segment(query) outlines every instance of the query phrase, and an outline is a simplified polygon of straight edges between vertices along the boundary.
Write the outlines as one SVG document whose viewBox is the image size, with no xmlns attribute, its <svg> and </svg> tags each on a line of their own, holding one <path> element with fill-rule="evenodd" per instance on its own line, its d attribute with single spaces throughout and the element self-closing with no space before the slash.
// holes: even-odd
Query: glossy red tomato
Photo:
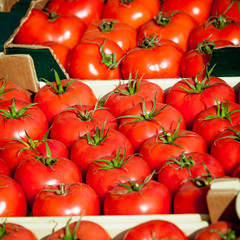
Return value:
<svg viewBox="0 0 240 240">
<path fill-rule="evenodd" d="M 49 11 L 57 13 L 63 15 L 73 15 L 78 17 L 82 20 L 83 20 L 86 25 L 88 25 L 102 17 L 102 9 L 104 5 L 104 1 L 102 0 L 54 0 L 50 0 L 46 6 Z"/>
<path fill-rule="evenodd" d="M 12 138 L 16 138 L 24 140 L 28 140 L 26 133 L 27 132 L 32 139 L 41 139 L 44 135 L 48 129 L 48 122 L 46 116 L 43 111 L 34 104 L 30 103 L 26 101 L 12 98 L 12 100 L 8 100 L 0 103 L 0 113 L 1 111 L 0 120 L 0 147 L 2 147 L 8 142 L 12 141 Z"/>
<path fill-rule="evenodd" d="M 146 2 L 147 1 L 141 0 L 109 0 L 104 4 L 103 11 L 103 18 L 111 18 L 116 19 L 122 22 L 125 22 L 137 29 L 143 24 L 150 19 L 157 15 L 161 5 L 159 0 L 150 0 Z"/>
<path fill-rule="evenodd" d="M 100 215 L 100 203 L 97 195 L 93 189 L 88 185 L 84 183 L 74 182 L 76 183 L 70 183 L 62 184 L 44 189 L 39 192 L 34 200 L 32 208 L 32 215 L 35 216 L 77 216 Z"/>
<path fill-rule="evenodd" d="M 175 224 L 168 221 L 162 220 L 151 220 L 139 224 L 132 228 L 128 230 L 126 234 L 124 235 L 123 240 L 134 240 L 139 239 L 137 240 L 154 239 L 165 239 L 169 238 L 172 240 L 187 240 L 188 238 L 182 230 Z"/>
<path fill-rule="evenodd" d="M 123 79 L 128 79 L 131 72 L 133 76 L 137 74 L 147 79 L 170 78 L 174 78 L 180 75 L 180 62 L 184 52 L 176 43 L 170 40 L 164 39 L 160 39 L 157 35 L 153 36 L 148 37 L 145 37 L 139 41 L 138 47 L 135 47 L 128 51 L 121 63 L 121 71 Z"/>
<path fill-rule="evenodd" d="M 203 0 L 205 1 L 199 0 L 163 0 L 163 3 L 162 8 L 163 12 L 176 11 L 182 11 L 186 12 L 192 16 L 199 24 L 206 22 L 210 16 L 211 12 L 211 7 L 214 0 Z"/>
<path fill-rule="evenodd" d="M 78 78 L 84 80 L 102 80 L 121 79 L 121 73 L 119 69 L 119 65 L 124 55 L 124 53 L 120 46 L 117 43 L 110 39 L 102 37 L 93 37 L 95 38 L 87 39 L 83 40 L 79 43 L 70 51 L 68 65 L 68 72 L 72 78 Z"/>
<path fill-rule="evenodd" d="M 240 155 L 240 124 L 227 128 L 218 135 L 216 137 L 211 147 L 211 155 L 212 155 L 221 163 L 225 170 L 226 175 L 232 176 L 236 168 L 240 161 L 239 157 Z"/>
<path fill-rule="evenodd" d="M 17 239 L 32 240 L 37 240 L 37 238 L 35 234 L 29 229 L 21 225 L 11 222 L 4 222 L 4 223 L 0 225 L 1 230 L 0 237 L 3 240 L 13 240 Z"/>
<path fill-rule="evenodd" d="M 85 24 L 82 20 L 75 16 L 65 15 L 58 15 L 48 16 L 46 12 L 36 9 L 32 9 L 31 14 L 21 27 L 14 38 L 14 42 L 18 44 L 32 44 L 36 42 L 44 42 L 53 41 L 65 45 L 70 48 L 73 48 L 80 40 L 86 28 Z"/>
<path fill-rule="evenodd" d="M 82 40 L 85 39 L 96 37 L 103 37 L 108 38 L 112 40 L 118 44 L 122 49 L 125 52 L 136 46 L 137 42 L 137 30 L 133 27 L 127 23 L 114 19 L 101 19 L 99 20 L 94 22 L 88 26 L 82 37 Z"/>
<path fill-rule="evenodd" d="M 24 191 L 21 187 L 15 180 L 8 176 L 1 174 L 0 175 L 0 203 L 1 201 L 0 216 L 3 217 L 22 217 L 26 216 L 27 212 L 27 203 Z"/>
<path fill-rule="evenodd" d="M 181 113 L 185 120 L 188 129 L 191 129 L 193 125 L 195 119 L 202 111 L 211 106 L 216 105 L 216 99 L 219 103 L 227 99 L 230 102 L 236 102 L 236 94 L 233 88 L 226 82 L 220 78 L 206 75 L 202 76 L 197 75 L 194 77 L 180 80 L 171 87 L 168 92 L 166 98 L 166 103 L 177 109 Z"/>
<path fill-rule="evenodd" d="M 173 12 L 163 13 L 160 11 L 155 17 L 143 24 L 140 28 L 138 32 L 138 39 L 141 39 L 145 37 L 145 36 L 149 37 L 149 36 L 157 34 L 161 39 L 169 39 L 171 40 L 180 46 L 185 53 L 188 49 L 188 37 L 192 29 L 196 27 L 197 25 L 196 21 L 195 20 L 192 16 L 185 12 L 181 11 L 177 11 Z"/>
</svg>

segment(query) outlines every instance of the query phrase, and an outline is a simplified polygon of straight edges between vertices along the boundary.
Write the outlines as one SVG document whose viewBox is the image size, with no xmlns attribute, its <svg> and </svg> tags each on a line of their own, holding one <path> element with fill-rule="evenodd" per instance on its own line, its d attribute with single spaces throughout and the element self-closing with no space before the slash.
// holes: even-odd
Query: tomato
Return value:
<svg viewBox="0 0 240 240">
<path fill-rule="evenodd" d="M 9 222 L 5 222 L 0 225 L 1 232 L 0 234 L 0 238 L 3 240 L 13 240 L 17 239 L 32 240 L 37 240 L 37 238 L 33 232 L 27 228 L 21 225 L 15 223 Z"/>
<path fill-rule="evenodd" d="M 50 0 L 47 5 L 46 7 L 50 12 L 54 12 L 59 14 L 62 15 L 73 15 L 78 17 L 82 20 L 83 20 L 86 25 L 88 25 L 95 21 L 100 19 L 102 16 L 102 9 L 104 4 L 104 0 L 73 0 L 75 1 L 69 0 Z"/>
<path fill-rule="evenodd" d="M 205 1 L 197 0 L 187 0 L 189 1 L 183 0 L 163 0 L 163 3 L 162 8 L 163 12 L 176 11 L 182 11 L 186 12 L 192 16 L 199 24 L 204 23 L 207 21 L 211 14 L 211 10 L 212 2 L 215 0 L 203 0 Z"/>
<path fill-rule="evenodd" d="M 95 131 L 96 127 L 101 128 L 104 124 L 104 128 L 111 128 L 116 129 L 117 125 L 117 122 L 114 116 L 106 109 L 100 107 L 96 105 L 80 105 L 80 104 L 68 108 L 60 113 L 54 118 L 50 131 L 50 138 L 58 140 L 62 142 L 70 149 L 76 140 L 77 140 L 88 132 Z M 61 130 L 64 129 L 64 132 Z"/>
<path fill-rule="evenodd" d="M 198 45 L 197 49 L 192 49 L 186 52 L 183 56 L 181 60 L 180 67 L 181 77 L 185 78 L 188 77 L 193 77 L 197 75 L 205 75 L 208 68 L 208 66 L 214 48 L 223 46 L 227 46 L 234 45 L 233 43 L 227 40 L 217 40 L 214 42 L 211 40 L 203 40 L 203 42 L 198 44 Z"/>
<path fill-rule="evenodd" d="M 75 16 L 65 15 L 47 15 L 47 13 L 41 10 L 36 9 L 32 9 L 29 17 L 23 24 L 17 33 L 14 38 L 14 42 L 18 44 L 32 44 L 36 42 L 46 42 L 50 41 L 57 42 L 61 44 L 65 45 L 70 48 L 73 48 L 80 40 L 86 28 L 86 26 L 82 20 Z"/>
<path fill-rule="evenodd" d="M 140 156 L 142 156 L 144 160 L 148 163 L 152 170 L 159 171 L 163 165 L 165 161 L 172 157 L 176 157 L 180 155 L 184 150 L 184 153 L 193 152 L 207 152 L 207 148 L 206 143 L 202 137 L 198 134 L 192 131 L 188 131 L 183 129 L 179 129 L 179 127 L 175 130 L 167 130 L 161 133 L 153 135 L 153 136 L 148 138 L 143 144 L 139 152 Z"/>
<path fill-rule="evenodd" d="M 186 153 L 182 152 L 182 154 L 178 156 L 169 158 L 168 160 L 164 162 L 158 173 L 158 181 L 165 185 L 169 190 L 173 197 L 181 186 L 183 182 L 190 178 L 201 177 L 205 176 L 208 172 L 214 176 L 224 176 L 224 169 L 218 160 L 209 154 L 204 152 L 192 152 Z"/>
<path fill-rule="evenodd" d="M 54 69 L 55 78 L 55 82 L 50 82 L 46 80 L 48 84 L 39 89 L 35 95 L 34 100 L 35 103 L 38 103 L 39 108 L 41 108 L 47 117 L 50 124 L 54 117 L 59 113 L 68 107 L 78 104 L 96 104 L 97 99 L 92 89 L 86 84 L 78 80 L 64 79 L 60 81 L 58 74 Z"/>
<path fill-rule="evenodd" d="M 116 117 L 123 115 L 125 111 L 131 108 L 138 103 L 142 102 L 143 98 L 146 101 L 150 100 L 154 102 L 154 98 L 156 98 L 156 101 L 162 103 L 165 101 L 165 93 L 163 89 L 157 84 L 141 78 L 138 81 L 137 76 L 136 76 L 134 80 L 131 79 L 131 75 L 130 75 L 128 83 L 124 83 L 119 85 L 113 90 L 109 93 L 104 103 L 104 107 L 105 107 Z"/>
<path fill-rule="evenodd" d="M 70 159 L 78 165 L 80 169 L 83 176 L 85 176 L 88 168 L 94 159 L 98 159 L 107 155 L 115 155 L 120 147 L 121 148 L 120 153 L 123 154 L 126 150 L 126 154 L 130 155 L 134 153 L 133 148 L 129 140 L 125 135 L 118 131 L 114 129 L 104 129 L 104 124 L 101 129 L 101 130 L 97 127 L 94 132 L 88 133 L 88 132 L 84 135 L 75 141 L 72 146 L 70 152 Z"/>
<path fill-rule="evenodd" d="M 134 155 L 126 155 L 125 152 L 122 154 L 120 154 L 120 148 L 116 155 L 108 155 L 94 161 L 89 167 L 87 171 L 86 178 L 86 183 L 94 189 L 98 195 L 101 203 L 103 203 L 105 197 L 108 191 L 110 191 L 113 187 L 119 183 L 125 182 L 129 179 L 134 180 L 146 178 L 151 173 L 150 168 L 146 162 L 141 157 Z"/>
<path fill-rule="evenodd" d="M 227 128 L 217 135 L 211 147 L 211 155 L 212 155 L 221 163 L 225 170 L 226 175 L 232 176 L 235 170 L 235 169 L 240 161 L 239 157 L 240 155 L 240 126 L 239 124 L 234 126 Z"/>
<path fill-rule="evenodd" d="M 85 39 L 96 37 L 103 37 L 108 38 L 117 43 L 125 53 L 126 52 L 137 45 L 137 30 L 133 27 L 127 23 L 119 21 L 115 19 L 101 19 L 95 22 L 94 22 L 88 26 L 82 37 L 82 40 Z"/>
<path fill-rule="evenodd" d="M 69 56 L 68 69 L 69 73 L 72 78 L 78 78 L 84 80 L 104 80 L 121 79 L 121 74 L 119 69 L 119 65 L 124 55 L 124 52 L 118 44 L 110 39 L 102 37 L 97 37 L 83 40 L 78 44 L 70 52 Z"/>
<path fill-rule="evenodd" d="M 100 203 L 97 195 L 93 189 L 88 185 L 84 183 L 78 183 L 74 183 L 62 184 L 44 189 L 39 192 L 34 200 L 32 208 L 32 216 L 67 216 L 100 215 Z"/>
<path fill-rule="evenodd" d="M 180 128 L 185 130 L 186 126 L 185 122 L 179 111 L 169 105 L 162 103 L 157 103 L 154 101 L 145 101 L 137 104 L 128 110 L 124 112 L 124 115 L 120 116 L 120 122 L 119 120 L 118 130 L 127 136 L 131 143 L 133 147 L 135 152 L 138 152 L 145 140 L 154 135 L 163 131 L 162 127 L 166 130 L 172 130 L 177 128 L 179 121 L 180 123 Z"/>
<path fill-rule="evenodd" d="M 19 183 L 10 177 L 2 174 L 0 174 L 0 203 L 1 201 L 0 216 L 3 217 L 22 217 L 26 216 L 27 212 L 27 203 L 26 199 L 25 194 Z"/>
<path fill-rule="evenodd" d="M 157 182 L 158 181 L 151 180 L 152 174 L 144 179 L 132 181 L 128 181 L 113 187 L 106 195 L 104 202 L 104 215 L 121 215 L 156 214 L 170 214 L 171 212 L 172 202 L 170 193 L 166 187 L 162 184 Z"/>
<path fill-rule="evenodd" d="M 240 236 L 237 231 L 239 231 L 239 226 L 237 226 L 237 225 L 227 221 L 219 221 L 209 225 L 208 227 L 204 228 L 198 232 L 194 238 L 194 240 L 219 240 L 232 238 L 238 240 L 240 239 Z"/>
<path fill-rule="evenodd" d="M 219 134 L 224 131 L 227 127 L 231 127 L 235 125 L 240 124 L 240 104 L 235 103 L 226 101 L 228 102 L 224 102 L 218 103 L 216 105 L 209 107 L 201 112 L 196 118 L 193 125 L 193 131 L 201 135 L 206 142 L 209 148 L 210 149 L 212 145 L 218 134 Z"/>
<path fill-rule="evenodd" d="M 26 132 L 28 132 L 30 137 L 33 139 L 41 139 L 44 135 L 48 128 L 48 122 L 46 117 L 43 111 L 34 104 L 26 101 L 13 98 L 12 100 L 8 100 L 0 103 L 0 147 L 2 147 L 8 142 L 12 141 L 12 138 L 16 138 L 24 140 L 27 140 Z"/>
<path fill-rule="evenodd" d="M 130 73 L 133 75 L 140 74 L 138 75 L 142 76 L 147 79 L 170 78 L 174 78 L 180 75 L 180 62 L 183 55 L 183 50 L 174 42 L 170 40 L 164 39 L 159 39 L 157 35 L 153 36 L 148 37 L 145 37 L 139 40 L 138 46 L 135 47 L 128 51 L 126 55 L 122 61 L 120 66 L 123 79 L 128 79 Z"/>
<path fill-rule="evenodd" d="M 147 21 L 152 18 L 157 14 L 160 9 L 160 5 L 161 5 L 159 0 L 150 0 L 147 2 L 143 0 L 109 0 L 104 4 L 103 11 L 103 18 L 111 18 L 119 20 L 119 21 L 127 23 L 137 29 L 143 24 Z"/>
<path fill-rule="evenodd" d="M 172 240 L 187 240 L 188 238 L 182 230 L 176 225 L 175 224 L 165 220 L 151 220 L 139 224 L 134 227 L 133 227 L 127 231 L 123 238 L 123 240 L 134 240 L 139 239 L 137 240 L 154 239 L 165 239 L 169 238 Z"/>
<path fill-rule="evenodd" d="M 166 103 L 177 109 L 181 113 L 185 120 L 188 129 L 191 129 L 193 125 L 195 119 L 202 111 L 211 106 L 216 105 L 216 99 L 219 103 L 222 101 L 227 100 L 230 102 L 236 102 L 236 94 L 233 88 L 226 82 L 220 78 L 211 76 L 210 77 L 208 72 L 205 76 L 197 75 L 191 78 L 190 77 L 179 81 L 172 86 L 169 90 L 166 97 Z"/>
<path fill-rule="evenodd" d="M 70 239 L 92 240 L 97 240 L 95 239 L 104 240 L 111 240 L 111 238 L 108 232 L 100 225 L 92 221 L 83 220 L 82 222 L 81 219 L 78 221 L 72 222 L 70 225 L 68 220 L 66 227 L 63 227 L 56 231 L 51 234 L 45 239 L 48 240 L 52 240 L 63 239 L 67 237 L 65 236 L 71 237 Z"/>
<path fill-rule="evenodd" d="M 198 25 L 197 24 L 193 17 L 187 13 L 182 11 L 178 11 L 169 13 L 164 13 L 160 11 L 155 17 L 143 24 L 140 28 L 138 32 L 138 39 L 141 39 L 145 37 L 145 36 L 149 37 L 149 36 L 157 34 L 159 36 L 164 39 L 169 39 L 173 41 L 181 47 L 184 52 L 186 52 L 188 48 L 188 37 L 192 29 L 196 27 Z"/>
<path fill-rule="evenodd" d="M 210 21 L 199 25 L 191 31 L 190 35 L 189 36 L 189 49 L 196 49 L 199 43 L 201 43 L 206 39 L 211 39 L 212 41 L 221 40 L 227 40 L 231 42 L 236 45 L 240 43 L 240 26 L 238 22 L 230 20 L 222 15 L 218 16 L 220 17 L 216 17 Z"/>
<path fill-rule="evenodd" d="M 11 170 L 9 165 L 7 161 L 6 161 L 2 158 L 0 156 L 0 174 L 5 175 L 11 177 Z"/>
</svg>

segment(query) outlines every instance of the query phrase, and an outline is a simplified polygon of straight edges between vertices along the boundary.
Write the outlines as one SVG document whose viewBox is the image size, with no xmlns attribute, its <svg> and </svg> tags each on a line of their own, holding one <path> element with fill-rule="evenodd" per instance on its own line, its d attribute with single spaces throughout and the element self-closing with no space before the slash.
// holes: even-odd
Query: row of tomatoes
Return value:
<svg viewBox="0 0 240 240">
<path fill-rule="evenodd" d="M 14 38 L 14 43 L 25 44 L 35 44 L 46 45 L 52 48 L 59 60 L 72 78 L 87 79 L 128 79 L 129 74 L 143 76 L 148 79 L 158 78 L 191 77 L 206 70 L 212 51 L 214 47 L 240 44 L 240 34 L 238 6 L 238 1 L 220 1 L 216 0 L 200 1 L 179 1 L 166 0 L 162 2 L 158 0 L 147 2 L 140 0 L 128 1 L 124 0 L 92 1 L 80 0 L 76 1 L 64 0 L 50 0 L 46 6 L 48 12 L 34 8 L 30 15 L 20 28 Z"/>
</svg>

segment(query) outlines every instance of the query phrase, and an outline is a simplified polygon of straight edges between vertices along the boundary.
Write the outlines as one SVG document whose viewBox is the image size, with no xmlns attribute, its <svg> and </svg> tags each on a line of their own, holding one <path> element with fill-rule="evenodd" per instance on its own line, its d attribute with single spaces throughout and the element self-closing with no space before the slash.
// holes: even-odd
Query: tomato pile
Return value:
<svg viewBox="0 0 240 240">
<path fill-rule="evenodd" d="M 27 21 L 24 22 L 14 39 L 15 43 L 34 44 L 44 44 L 51 47 L 72 78 L 60 80 L 57 72 L 53 70 L 53 80 L 42 79 L 46 84 L 31 96 L 23 89 L 7 81 L 7 77 L 0 81 L 0 172 L 0 198 L 4 205 L 0 210 L 0 217 L 37 216 L 126 215 L 151 214 L 191 213 L 208 214 L 206 196 L 212 179 L 222 177 L 240 177 L 240 92 L 218 77 L 211 76 L 212 69 L 207 68 L 213 47 L 240 44 L 239 12 L 231 9 L 238 8 L 236 1 L 185 1 L 155 0 L 147 1 L 137 0 L 80 1 L 60 0 L 50 0 L 45 10 L 33 9 Z M 101 99 L 97 99 L 92 89 L 80 80 L 94 80 L 127 79 Z M 125 236 L 124 240 L 131 240 L 138 233 L 150 228 L 155 230 L 157 224 L 161 224 L 177 234 L 174 239 L 188 239 L 184 234 L 169 223 L 156 221 L 142 226 Z M 174 78 L 178 76 L 185 77 L 167 90 L 147 79 Z M 145 233 L 157 239 L 166 237 L 152 230 Z M 90 223 L 79 222 L 69 226 L 67 232 L 85 223 L 90 228 Z M 110 239 L 107 233 L 102 239 Z M 89 15 L 84 15 L 87 8 Z M 227 8 L 219 5 L 227 4 Z M 201 239 L 200 234 L 196 239 Z"/>
</svg>

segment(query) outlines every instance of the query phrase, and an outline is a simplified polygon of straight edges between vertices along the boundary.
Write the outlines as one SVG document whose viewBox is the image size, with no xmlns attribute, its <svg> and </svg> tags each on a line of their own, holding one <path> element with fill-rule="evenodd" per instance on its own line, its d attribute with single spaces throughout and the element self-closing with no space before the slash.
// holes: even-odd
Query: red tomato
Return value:
<svg viewBox="0 0 240 240">
<path fill-rule="evenodd" d="M 111 238 L 107 231 L 100 225 L 94 222 L 90 221 L 81 221 L 79 220 L 78 222 L 76 221 L 70 224 L 69 225 L 69 221 L 67 222 L 66 227 L 61 228 L 58 230 L 54 232 L 47 237 L 46 240 L 57 240 L 67 236 L 72 238 L 71 239 L 92 240 L 97 240 L 95 239 L 104 240 L 111 240 Z"/>
<path fill-rule="evenodd" d="M 186 52 L 183 56 L 181 60 L 180 67 L 181 77 L 185 78 L 188 77 L 193 77 L 197 75 L 205 75 L 214 48 L 224 46 L 234 45 L 233 43 L 227 40 L 217 40 L 214 42 L 210 40 L 203 40 L 203 42 L 198 44 L 198 45 L 197 49 L 192 49 Z"/>
<path fill-rule="evenodd" d="M 180 76 L 180 62 L 183 55 L 183 50 L 174 42 L 170 40 L 164 39 L 159 39 L 157 35 L 153 36 L 148 37 L 141 39 L 137 46 L 128 51 L 126 55 L 122 61 L 120 66 L 122 74 L 123 79 L 128 79 L 130 73 L 133 75 L 139 74 L 140 76 L 144 76 L 144 78 L 149 79 L 168 78 L 172 78 Z"/>
<path fill-rule="evenodd" d="M 165 93 L 163 89 L 157 84 L 144 79 L 143 80 L 139 80 L 135 79 L 136 80 L 131 80 L 131 75 L 128 83 L 123 83 L 118 86 L 112 91 L 110 93 L 106 99 L 104 103 L 104 107 L 108 108 L 111 113 L 116 117 L 123 115 L 125 111 L 131 108 L 138 103 L 142 102 L 142 100 L 149 101 L 149 100 L 154 101 L 155 97 L 157 102 L 163 103 L 165 99 Z"/>
<path fill-rule="evenodd" d="M 133 27 L 127 23 L 123 22 L 113 19 L 101 19 L 97 21 L 88 26 L 85 32 L 82 37 L 82 40 L 85 39 L 97 37 L 103 37 L 108 38 L 117 43 L 125 53 L 126 52 L 137 45 L 137 30 Z"/>
<path fill-rule="evenodd" d="M 194 240 L 219 240 L 232 238 L 238 240 L 240 240 L 240 236 L 236 234 L 238 234 L 236 230 L 240 227 L 238 226 L 233 224 L 233 223 L 225 221 L 219 221 L 209 225 L 208 227 L 204 228 L 198 232 L 194 238 Z"/>
<path fill-rule="evenodd" d="M 107 109 L 92 105 L 76 105 L 71 107 L 70 107 L 60 113 L 54 118 L 50 131 L 50 138 L 58 140 L 62 142 L 70 149 L 75 141 L 88 132 L 95 131 L 96 127 L 101 128 L 104 124 L 104 128 L 109 128 L 116 129 L 117 125 L 117 122 L 115 118 Z M 61 130 L 64 129 L 64 132 Z"/>
<path fill-rule="evenodd" d="M 162 184 L 156 181 L 151 180 L 151 175 L 146 178 L 141 180 L 129 181 L 125 182 L 114 187 L 107 193 L 104 202 L 104 215 L 124 215 L 159 214 L 170 214 L 172 205 L 171 195 L 167 188 Z"/>
<path fill-rule="evenodd" d="M 199 0 L 163 0 L 163 3 L 162 8 L 163 12 L 176 11 L 182 11 L 186 12 L 192 16 L 199 24 L 206 22 L 210 16 L 212 3 L 215 0 L 203 0 L 205 1 Z"/>
<path fill-rule="evenodd" d="M 109 0 L 104 4 L 103 11 L 103 18 L 111 18 L 119 20 L 119 21 L 127 23 L 137 29 L 143 24 L 147 21 L 152 18 L 157 14 L 160 9 L 160 5 L 161 5 L 159 0 L 150 0 L 146 2 L 145 0 Z"/>
<path fill-rule="evenodd" d="M 212 155 L 221 163 L 225 170 L 226 175 L 232 176 L 236 168 L 240 161 L 239 157 L 240 155 L 240 126 L 239 124 L 232 127 L 229 127 L 217 135 L 211 147 L 211 155 Z"/>
<path fill-rule="evenodd" d="M 163 131 L 162 127 L 166 130 L 172 130 L 177 128 L 179 121 L 180 123 L 179 127 L 184 130 L 186 127 L 185 121 L 179 111 L 169 105 L 162 103 L 158 103 L 151 101 L 142 102 L 137 104 L 128 110 L 124 112 L 124 115 L 119 117 L 120 119 L 118 127 L 118 130 L 127 136 L 131 143 L 133 147 L 135 152 L 138 152 L 145 140 L 154 135 Z"/>
<path fill-rule="evenodd" d="M 0 158 L 0 174 L 8 176 L 11 176 L 11 170 L 9 165 L 7 161 L 6 161 L 2 158 Z"/>
<path fill-rule="evenodd" d="M 88 185 L 84 183 L 70 183 L 68 184 L 62 184 L 44 189 L 39 192 L 34 200 L 32 208 L 32 216 L 67 216 L 100 215 L 100 203 L 97 195 L 93 189 Z"/>
<path fill-rule="evenodd" d="M 222 15 L 218 17 L 217 17 L 209 22 L 204 23 L 199 25 L 191 31 L 190 35 L 189 36 L 189 49 L 196 49 L 199 43 L 201 43 L 206 39 L 211 39 L 212 41 L 221 40 L 227 40 L 231 42 L 236 45 L 240 43 L 240 25 L 238 22 L 229 20 L 228 18 Z"/>
<path fill-rule="evenodd" d="M 119 149 L 116 155 L 108 155 L 99 159 L 95 160 L 89 167 L 87 171 L 86 178 L 86 183 L 94 189 L 98 195 L 101 203 L 103 203 L 105 197 L 108 191 L 109 191 L 115 186 L 119 183 L 125 182 L 129 179 L 134 180 L 146 178 L 151 172 L 150 168 L 146 162 L 139 156 L 133 155 L 120 154 L 120 150 Z"/>
<path fill-rule="evenodd" d="M 137 240 L 154 239 L 166 239 L 170 238 L 172 240 L 187 240 L 188 238 L 182 230 L 176 225 L 175 224 L 168 221 L 162 220 L 150 220 L 137 225 L 133 227 L 127 231 L 123 238 L 123 240 L 134 240 L 139 239 Z"/>
<path fill-rule="evenodd" d="M 48 119 L 49 123 L 51 123 L 54 117 L 59 113 L 68 107 L 78 104 L 96 104 L 97 100 L 95 95 L 92 89 L 86 84 L 78 80 L 74 80 L 68 79 L 60 80 L 58 74 L 54 70 L 55 76 L 55 82 L 48 82 L 47 80 L 47 85 L 43 86 L 35 95 L 34 100 L 35 103 L 38 103 L 38 107 L 42 109 Z"/>
<path fill-rule="evenodd" d="M 26 101 L 12 98 L 14 99 L 0 102 L 0 147 L 3 147 L 6 143 L 10 142 L 14 138 L 25 140 L 27 140 L 26 131 L 32 139 L 41 139 L 44 135 L 48 128 L 48 122 L 46 117 L 43 111 L 34 104 L 30 103 Z"/>
<path fill-rule="evenodd" d="M 1 230 L 0 237 L 3 240 L 12 240 L 16 239 L 33 240 L 37 240 L 37 238 L 34 233 L 30 230 L 21 225 L 15 223 L 9 222 L 5 223 L 4 221 L 4 223 L 0 225 Z"/>
<path fill-rule="evenodd" d="M 149 37 L 156 34 L 160 37 L 164 39 L 169 39 L 171 40 L 180 46 L 184 52 L 186 52 L 188 48 L 188 37 L 192 29 L 196 27 L 198 25 L 197 24 L 193 17 L 187 13 L 182 11 L 163 13 L 160 11 L 156 16 L 142 25 L 138 32 L 138 39 L 142 39 L 146 36 Z"/>
<path fill-rule="evenodd" d="M 14 175 L 14 179 L 20 184 L 24 191 L 27 199 L 28 206 L 31 208 L 34 200 L 37 194 L 43 189 L 63 183 L 82 182 L 82 176 L 80 171 L 77 165 L 73 162 L 66 158 L 61 157 L 53 158 L 49 155 L 45 158 L 41 156 L 29 158 L 20 163 L 15 170 Z"/>
<path fill-rule="evenodd" d="M 101 18 L 102 14 L 102 9 L 104 4 L 104 0 L 54 0 L 50 0 L 46 6 L 49 11 L 57 13 L 63 15 L 73 15 L 78 17 L 82 20 L 83 20 L 86 25 L 88 25 L 97 20 Z"/>
<path fill-rule="evenodd" d="M 224 169 L 218 160 L 209 154 L 202 152 L 191 152 L 187 153 L 182 153 L 182 154 L 174 158 L 172 157 L 165 161 L 162 166 L 158 173 L 158 181 L 165 185 L 169 190 L 173 197 L 184 182 L 190 178 L 201 177 L 205 176 L 209 173 L 216 177 L 220 176 L 224 176 Z"/>
<path fill-rule="evenodd" d="M 0 203 L 1 201 L 0 216 L 3 217 L 22 217 L 26 216 L 27 212 L 27 203 L 25 195 L 23 190 L 21 187 L 15 180 L 8 176 L 0 174 Z"/>
<path fill-rule="evenodd" d="M 170 88 L 167 94 L 166 99 L 166 103 L 177 109 L 181 113 L 185 120 L 188 129 L 191 129 L 193 125 L 195 119 L 202 111 L 211 106 L 216 105 L 216 99 L 219 103 L 227 99 L 230 102 L 236 102 L 236 94 L 233 88 L 220 78 L 207 75 L 203 76 L 196 75 L 195 77 L 189 78 L 184 79 L 179 81 Z"/>
<path fill-rule="evenodd" d="M 226 101 L 228 102 L 222 102 L 219 104 L 209 107 L 201 112 L 196 118 L 193 125 L 193 131 L 201 135 L 206 142 L 209 148 L 210 149 L 212 145 L 218 134 L 219 134 L 224 131 L 227 127 L 231 127 L 235 125 L 240 124 L 240 104 L 235 103 Z"/>
<path fill-rule="evenodd" d="M 104 129 L 104 125 L 101 130 L 97 127 L 95 131 L 82 136 L 74 142 L 71 148 L 70 153 L 70 159 L 78 165 L 84 177 L 85 177 L 88 168 L 92 162 L 96 159 L 98 159 L 107 155 L 116 155 L 119 148 L 121 148 L 120 153 L 123 154 L 125 150 L 127 155 L 131 155 L 134 153 L 133 148 L 129 140 L 125 135 L 118 131 L 113 129 Z"/>
<path fill-rule="evenodd" d="M 159 171 L 163 165 L 165 161 L 172 157 L 176 157 L 180 155 L 184 150 L 184 153 L 193 152 L 207 152 L 207 147 L 205 142 L 202 137 L 198 134 L 194 132 L 181 129 L 177 130 L 168 130 L 158 134 L 156 134 L 146 140 L 143 144 L 139 152 L 140 156 L 142 156 L 144 160 L 148 163 L 152 170 Z"/>
<path fill-rule="evenodd" d="M 110 39 L 102 37 L 94 37 L 96 38 L 84 39 L 78 44 L 70 51 L 68 65 L 68 72 L 72 78 L 78 78 L 84 80 L 102 80 L 121 79 L 121 74 L 119 69 L 119 65 L 124 55 L 124 53 L 120 46 L 115 42 Z"/>
<path fill-rule="evenodd" d="M 70 48 L 73 48 L 80 40 L 86 28 L 86 26 L 82 20 L 75 16 L 65 15 L 59 15 L 53 14 L 51 17 L 51 14 L 47 15 L 47 13 L 41 10 L 36 9 L 32 9 L 30 15 L 26 21 L 22 25 L 14 38 L 14 42 L 18 44 L 32 44 L 36 42 L 46 42 L 50 41 L 57 42 L 61 44 L 65 45 Z"/>
</svg>

